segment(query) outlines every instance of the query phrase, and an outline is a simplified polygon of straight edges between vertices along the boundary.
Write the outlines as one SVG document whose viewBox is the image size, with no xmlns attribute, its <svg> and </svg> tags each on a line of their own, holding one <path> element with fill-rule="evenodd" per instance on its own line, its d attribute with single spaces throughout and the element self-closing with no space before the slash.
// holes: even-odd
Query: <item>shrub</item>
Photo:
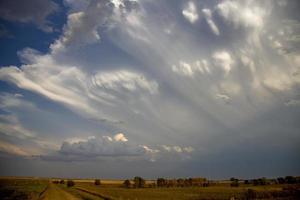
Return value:
<svg viewBox="0 0 300 200">
<path fill-rule="evenodd" d="M 166 180 L 163 178 L 158 178 L 157 181 L 157 187 L 162 187 L 166 186 Z"/>
<path fill-rule="evenodd" d="M 130 188 L 131 186 L 131 184 L 130 179 L 129 181 L 128 179 L 124 181 L 123 184 L 125 188 Z"/>
<path fill-rule="evenodd" d="M 68 180 L 67 183 L 67 187 L 73 187 L 75 184 L 76 183 L 72 180 Z"/>
<path fill-rule="evenodd" d="M 66 182 L 63 180 L 64 179 L 60 180 L 60 184 L 64 184 Z"/>
<path fill-rule="evenodd" d="M 231 187 L 238 187 L 239 185 L 239 180 L 237 179 L 231 179 L 232 183 L 231 181 Z"/>
<path fill-rule="evenodd" d="M 184 179 L 180 178 L 178 179 L 177 180 L 177 186 L 182 187 L 184 186 Z"/>
<path fill-rule="evenodd" d="M 280 184 L 284 184 L 285 183 L 285 179 L 282 177 L 278 177 L 280 178 L 277 178 L 278 183 Z"/>
<path fill-rule="evenodd" d="M 285 182 L 288 184 L 293 184 L 297 183 L 297 179 L 295 177 L 291 176 L 286 176 L 285 178 Z"/>
<path fill-rule="evenodd" d="M 96 185 L 101 185 L 101 181 L 98 179 L 96 179 L 94 183 Z"/>
<path fill-rule="evenodd" d="M 143 188 L 145 185 L 145 180 L 143 178 L 139 177 L 134 177 L 134 187 L 137 188 Z"/>
<path fill-rule="evenodd" d="M 209 182 L 205 182 L 204 184 L 203 182 L 203 187 L 209 187 Z"/>
</svg>

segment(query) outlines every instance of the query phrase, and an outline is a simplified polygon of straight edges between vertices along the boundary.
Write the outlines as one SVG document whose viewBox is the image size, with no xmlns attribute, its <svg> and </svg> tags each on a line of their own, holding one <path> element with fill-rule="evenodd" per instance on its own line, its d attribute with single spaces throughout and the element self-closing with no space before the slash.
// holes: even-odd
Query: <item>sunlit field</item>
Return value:
<svg viewBox="0 0 300 200">
<path fill-rule="evenodd" d="M 21 178 L 1 178 L 0 183 L 1 185 L 0 194 L 1 199 L 9 200 L 14 199 L 87 199 L 94 200 L 98 199 L 139 200 L 157 200 L 161 199 L 170 200 L 174 199 L 183 200 L 197 200 L 204 199 L 211 200 L 234 199 L 279 199 L 277 200 L 299 199 L 300 191 L 300 183 L 295 183 L 291 184 L 274 182 L 274 180 L 269 180 L 261 185 L 254 185 L 258 183 L 250 183 L 239 180 L 238 185 L 234 185 L 235 180 L 221 181 L 207 181 L 208 185 L 201 186 L 185 185 L 164 185 L 158 186 L 156 181 L 147 181 L 138 187 L 136 179 L 130 180 L 130 185 L 126 185 L 124 180 L 99 180 L 97 185 L 94 179 L 76 179 L 72 180 L 56 179 Z"/>
</svg>

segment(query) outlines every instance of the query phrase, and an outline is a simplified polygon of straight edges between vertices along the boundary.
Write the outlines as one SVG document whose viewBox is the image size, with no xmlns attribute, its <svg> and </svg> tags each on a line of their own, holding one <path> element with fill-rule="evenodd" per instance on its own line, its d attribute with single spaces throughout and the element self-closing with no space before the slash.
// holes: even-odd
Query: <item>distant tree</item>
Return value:
<svg viewBox="0 0 300 200">
<path fill-rule="evenodd" d="M 209 187 L 209 182 L 204 182 L 203 185 L 203 187 Z"/>
<path fill-rule="evenodd" d="M 189 179 L 184 179 L 184 186 L 187 187 L 192 186 L 192 178 L 187 178 Z"/>
<path fill-rule="evenodd" d="M 285 183 L 285 179 L 282 177 L 278 177 L 280 178 L 277 178 L 278 183 L 280 184 L 284 184 Z"/>
<path fill-rule="evenodd" d="M 285 178 L 285 182 L 288 184 L 293 184 L 297 183 L 297 179 L 295 177 L 291 176 L 286 176 Z"/>
<path fill-rule="evenodd" d="M 131 186 L 131 184 L 130 179 L 129 181 L 128 179 L 124 181 L 123 184 L 125 188 L 130 188 Z"/>
<path fill-rule="evenodd" d="M 253 179 L 252 181 L 254 186 L 260 185 L 259 184 L 259 180 L 257 179 Z"/>
<path fill-rule="evenodd" d="M 231 183 L 232 182 L 236 180 L 236 178 L 232 177 L 230 179 Z"/>
<path fill-rule="evenodd" d="M 262 185 L 267 185 L 268 182 L 266 178 L 264 177 L 263 177 L 259 179 L 259 184 Z"/>
<path fill-rule="evenodd" d="M 244 184 L 248 185 L 249 184 L 250 184 L 249 180 L 244 180 Z"/>
<path fill-rule="evenodd" d="M 184 179 L 180 178 L 178 179 L 177 180 L 177 186 L 182 187 L 184 186 Z"/>
<path fill-rule="evenodd" d="M 252 180 L 253 184 L 253 185 L 257 186 L 258 185 L 266 185 L 270 183 L 268 182 L 267 178 L 263 177 L 258 179 L 254 179 Z"/>
<path fill-rule="evenodd" d="M 167 180 L 167 186 L 169 187 L 173 187 L 177 186 L 177 180 L 175 179 L 169 179 L 171 180 Z"/>
<path fill-rule="evenodd" d="M 166 180 L 163 178 L 158 178 L 156 182 L 157 182 L 157 187 L 165 187 L 166 185 Z"/>
<path fill-rule="evenodd" d="M 134 187 L 137 188 L 141 188 L 145 187 L 145 180 L 143 178 L 139 177 L 134 177 Z"/>
<path fill-rule="evenodd" d="M 231 186 L 234 187 L 238 187 L 239 185 L 239 180 L 237 179 L 231 179 Z"/>
<path fill-rule="evenodd" d="M 60 180 L 60 184 L 64 184 L 66 182 L 63 180 L 64 179 Z"/>
<path fill-rule="evenodd" d="M 193 186 L 203 186 L 203 183 L 207 182 L 207 179 L 202 177 L 198 177 L 196 178 L 189 178 L 189 180 Z"/>
<path fill-rule="evenodd" d="M 101 180 L 100 179 L 96 179 L 94 183 L 96 185 L 101 185 Z"/>
<path fill-rule="evenodd" d="M 73 187 L 75 184 L 76 183 L 72 180 L 68 180 L 67 183 L 67 187 Z"/>
</svg>

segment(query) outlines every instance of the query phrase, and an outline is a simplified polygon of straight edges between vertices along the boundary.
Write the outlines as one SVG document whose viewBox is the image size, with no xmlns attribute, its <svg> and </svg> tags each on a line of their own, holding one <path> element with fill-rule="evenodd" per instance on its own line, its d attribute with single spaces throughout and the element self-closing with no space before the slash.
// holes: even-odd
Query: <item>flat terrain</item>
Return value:
<svg viewBox="0 0 300 200">
<path fill-rule="evenodd" d="M 49 183 L 48 187 L 46 189 L 40 196 L 39 200 L 79 200 L 81 199 L 74 196 L 68 192 L 67 192 L 61 188 L 56 185 L 52 183 Z"/>
<path fill-rule="evenodd" d="M 40 194 L 45 190 L 49 182 L 49 180 L 48 179 L 26 178 L 0 178 L 0 199 L 6 200 L 15 199 L 29 200 L 30 199 L 38 199 Z"/>
<path fill-rule="evenodd" d="M 244 199 L 262 199 L 266 200 L 270 199 L 287 200 L 299 199 L 299 185 L 291 185 L 287 184 L 283 185 L 277 184 L 261 186 L 257 186 L 241 184 L 239 187 L 232 187 L 228 184 L 219 183 L 208 187 L 187 187 L 139 188 L 123 188 L 121 180 L 102 182 L 100 186 L 95 186 L 92 179 L 88 179 L 81 181 L 82 179 L 75 181 L 75 186 L 71 187 L 67 187 L 66 184 L 54 184 L 52 179 L 39 179 L 29 178 L 25 179 L 13 178 L 8 179 L 0 178 L 0 199 L 7 200 L 17 199 L 28 200 L 63 200 L 67 199 L 74 200 L 146 200 L 198 200 L 203 199 L 207 200 Z M 249 196 L 249 189 L 256 194 Z"/>
</svg>

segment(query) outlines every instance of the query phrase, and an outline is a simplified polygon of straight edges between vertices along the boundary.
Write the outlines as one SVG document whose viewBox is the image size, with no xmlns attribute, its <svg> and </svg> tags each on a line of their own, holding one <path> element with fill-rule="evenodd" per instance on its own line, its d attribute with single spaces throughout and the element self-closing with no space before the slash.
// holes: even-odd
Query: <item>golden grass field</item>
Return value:
<svg viewBox="0 0 300 200">
<path fill-rule="evenodd" d="M 297 184 L 290 185 L 286 184 L 276 184 L 261 186 L 257 186 L 241 184 L 239 187 L 231 187 L 229 182 L 216 182 L 214 185 L 207 187 L 194 186 L 190 187 L 155 187 L 151 188 L 147 186 L 155 182 L 150 180 L 146 182 L 145 188 L 123 188 L 123 180 L 101 180 L 101 185 L 94 185 L 94 179 L 72 179 L 75 183 L 74 187 L 69 187 L 65 184 L 56 184 L 52 183 L 61 179 L 31 178 L 20 178 L 12 177 L 10 178 L 0 178 L 0 199 L 10 200 L 15 199 L 51 200 L 49 199 L 62 200 L 66 199 L 75 200 L 81 200 L 85 199 L 94 200 L 104 199 L 119 200 L 157 200 L 161 199 L 166 200 L 197 200 L 204 199 L 208 200 L 243 199 L 270 199 L 285 200 L 300 199 L 299 196 L 300 186 Z M 246 195 L 249 189 L 255 192 L 255 197 L 250 197 Z M 292 190 L 287 188 L 292 188 Z"/>
</svg>

